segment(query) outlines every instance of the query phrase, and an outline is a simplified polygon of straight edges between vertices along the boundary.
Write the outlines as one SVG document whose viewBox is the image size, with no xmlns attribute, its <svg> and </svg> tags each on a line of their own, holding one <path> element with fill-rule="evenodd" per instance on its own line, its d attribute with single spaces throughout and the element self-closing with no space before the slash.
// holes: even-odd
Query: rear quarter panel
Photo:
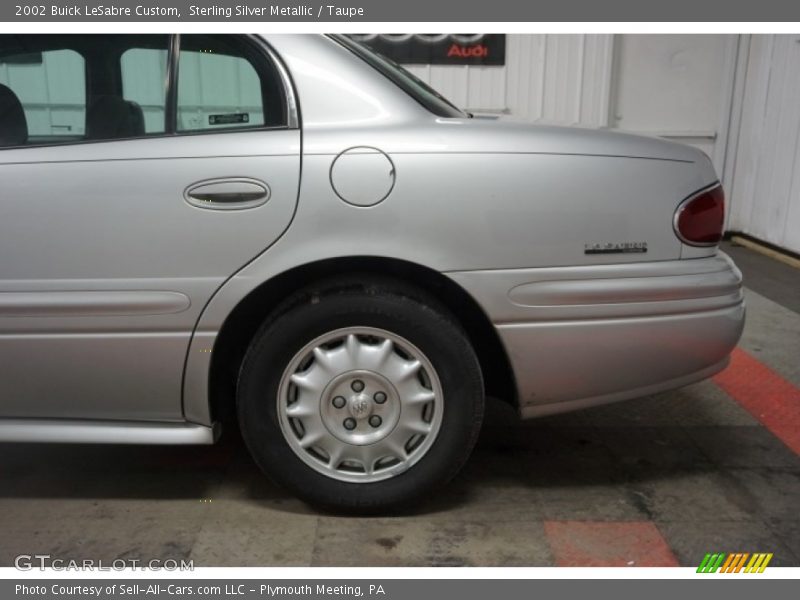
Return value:
<svg viewBox="0 0 800 600">
<path fill-rule="evenodd" d="M 189 419 L 207 423 L 208 348 L 233 307 L 256 287 L 285 271 L 301 265 L 336 257 L 373 256 L 401 259 L 442 272 L 572 266 L 680 259 L 683 249 L 672 229 L 672 217 L 678 204 L 693 192 L 717 180 L 708 158 L 693 149 L 659 140 L 599 132 L 488 122 L 475 119 L 438 119 L 377 73 L 328 39 L 273 35 L 268 39 L 282 56 L 295 80 L 303 126 L 303 159 L 300 197 L 292 226 L 278 242 L 234 276 L 210 301 L 199 322 L 185 376 L 186 412 Z M 385 152 L 394 164 L 395 185 L 387 198 L 372 207 L 356 207 L 339 199 L 331 184 L 331 165 L 341 152 L 356 147 Z M 646 242 L 647 254 L 584 254 L 585 243 Z"/>
</svg>

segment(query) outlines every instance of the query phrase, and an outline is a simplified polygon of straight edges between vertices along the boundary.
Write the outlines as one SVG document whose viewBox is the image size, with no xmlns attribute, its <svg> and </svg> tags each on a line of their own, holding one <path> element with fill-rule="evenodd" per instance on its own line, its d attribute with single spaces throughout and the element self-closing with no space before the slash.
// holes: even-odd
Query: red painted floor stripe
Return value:
<svg viewBox="0 0 800 600">
<path fill-rule="evenodd" d="M 775 436 L 796 453 L 800 455 L 800 390 L 768 367 L 741 349 L 737 347 L 732 354 L 730 366 L 712 379 L 718 385 L 756 418 Z"/>
<path fill-rule="evenodd" d="M 545 521 L 544 526 L 557 566 L 632 566 L 649 567 L 678 566 L 678 562 L 656 526 L 650 522 L 607 522 L 585 521 Z"/>
</svg>

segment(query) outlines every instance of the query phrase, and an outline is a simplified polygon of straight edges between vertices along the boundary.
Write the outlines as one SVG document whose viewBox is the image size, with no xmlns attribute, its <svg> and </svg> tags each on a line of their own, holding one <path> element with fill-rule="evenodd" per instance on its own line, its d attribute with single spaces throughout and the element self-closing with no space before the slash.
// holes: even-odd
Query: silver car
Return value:
<svg viewBox="0 0 800 600">
<path fill-rule="evenodd" d="M 0 35 L 0 441 L 168 444 L 213 444 L 224 421 L 234 415 L 256 463 L 276 481 L 314 504 L 338 509 L 381 510 L 404 506 L 452 478 L 467 459 L 480 429 L 486 395 L 503 398 L 524 417 L 546 415 L 640 396 L 697 382 L 723 369 L 743 327 L 744 311 L 740 272 L 717 247 L 723 229 L 724 197 L 709 158 L 691 147 L 632 135 L 472 118 L 398 66 L 345 37 L 296 35 Z"/>
</svg>

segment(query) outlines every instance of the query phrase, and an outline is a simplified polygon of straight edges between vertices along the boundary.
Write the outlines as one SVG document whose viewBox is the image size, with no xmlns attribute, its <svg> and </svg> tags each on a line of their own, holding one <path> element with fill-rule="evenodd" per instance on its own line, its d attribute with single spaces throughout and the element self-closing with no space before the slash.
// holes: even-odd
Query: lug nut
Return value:
<svg viewBox="0 0 800 600">
<path fill-rule="evenodd" d="M 359 380 L 354 380 L 351 384 L 351 388 L 356 392 L 360 392 L 364 389 L 365 385 L 363 381 Z"/>
<path fill-rule="evenodd" d="M 380 416 L 376 415 L 372 415 L 369 419 L 369 423 L 372 427 L 376 428 L 380 426 L 382 424 L 382 420 Z"/>
<path fill-rule="evenodd" d="M 346 418 L 343 423 L 344 427 L 348 430 L 352 430 L 355 429 L 357 424 L 355 419 L 351 418 Z"/>
<path fill-rule="evenodd" d="M 379 404 L 383 404 L 387 399 L 387 397 L 385 393 L 381 391 L 374 393 L 374 401 Z"/>
<path fill-rule="evenodd" d="M 335 408 L 339 409 L 343 408 L 346 404 L 346 402 L 345 398 L 341 396 L 338 396 L 333 399 L 332 403 Z"/>
</svg>

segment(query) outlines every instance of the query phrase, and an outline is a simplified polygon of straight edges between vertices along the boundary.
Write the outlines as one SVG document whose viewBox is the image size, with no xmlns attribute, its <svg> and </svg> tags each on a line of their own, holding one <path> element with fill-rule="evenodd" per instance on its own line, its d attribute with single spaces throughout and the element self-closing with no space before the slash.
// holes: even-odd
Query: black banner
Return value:
<svg viewBox="0 0 800 600">
<path fill-rule="evenodd" d="M 387 57 L 402 64 L 467 65 L 501 66 L 505 64 L 505 35 L 501 34 L 359 34 L 350 37 L 365 44 Z"/>
<path fill-rule="evenodd" d="M 800 22 L 800 3 L 789 0 L 672 0 L 668 2 L 644 2 L 640 0 L 560 0 L 556 2 L 526 2 L 518 0 L 436 0 L 327 0 L 323 3 L 312 3 L 307 0 L 237 0 L 230 2 L 214 0 L 52 0 L 0 2 L 0 21 L 33 23 L 50 22 L 220 22 L 228 21 L 277 23 L 282 22 L 358 22 L 362 23 L 395 22 L 493 23 L 504 22 L 637 22 L 741 22 L 745 21 Z M 671 32 L 680 33 L 680 28 L 672 25 Z"/>
<path fill-rule="evenodd" d="M 230 2 L 214 0 L 50 0 L 0 2 L 0 21 L 36 23 L 47 22 L 222 22 L 227 21 L 276 23 L 281 22 L 445 22 L 475 23 L 498 22 L 637 22 L 738 22 L 749 21 L 800 22 L 800 3 L 789 0 L 672 0 L 668 2 L 644 2 L 640 0 L 560 0 L 556 2 L 528 2 L 517 0 L 436 0 L 327 0 L 323 3 L 312 3 L 307 0 L 237 0 Z M 672 25 L 671 32 L 680 33 L 680 28 Z"/>
</svg>

